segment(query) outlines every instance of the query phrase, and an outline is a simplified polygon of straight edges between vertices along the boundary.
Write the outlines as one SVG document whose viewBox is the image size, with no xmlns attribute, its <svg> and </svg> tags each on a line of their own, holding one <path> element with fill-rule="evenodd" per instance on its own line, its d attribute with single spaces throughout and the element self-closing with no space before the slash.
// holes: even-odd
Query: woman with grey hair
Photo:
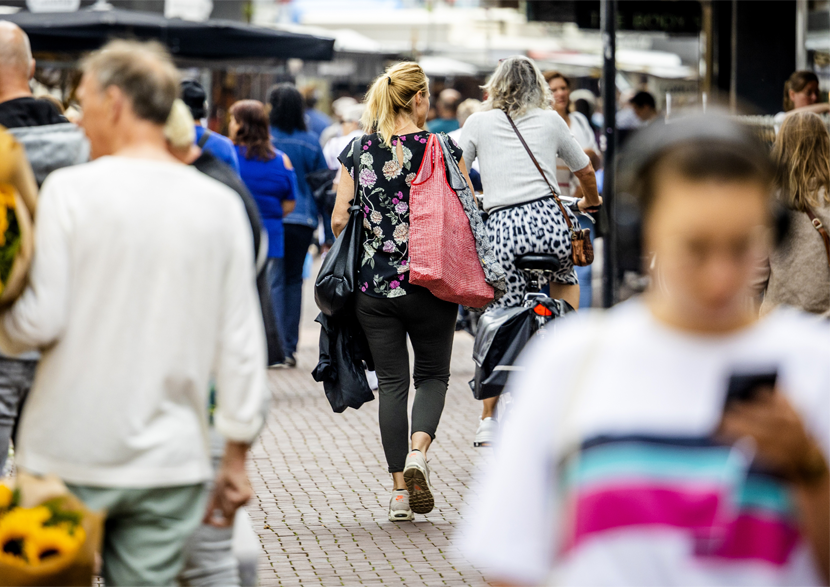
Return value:
<svg viewBox="0 0 830 587">
<path fill-rule="evenodd" d="M 579 304 L 579 286 L 571 258 L 571 239 L 566 221 L 548 186 L 560 191 L 556 179 L 557 157 L 561 158 L 579 179 L 584 195 L 578 204 L 581 211 L 596 210 L 602 201 L 597 192 L 594 170 L 589 159 L 563 119 L 551 107 L 550 88 L 533 60 L 523 56 L 514 56 L 502 61 L 484 88 L 488 96 L 482 111 L 471 115 L 464 126 L 460 146 L 469 165 L 478 158 L 484 192 L 484 207 L 488 215 L 487 228 L 492 245 L 508 277 L 508 291 L 490 308 L 517 306 L 522 303 L 526 287 L 524 275 L 515 268 L 515 258 L 526 253 L 553 254 L 559 259 L 560 269 L 553 276 L 550 286 L 550 297 L 564 300 L 576 309 Z M 493 414 L 497 398 L 483 401 L 482 421 L 476 436 L 476 445 L 488 444 L 494 439 L 497 427 Z M 537 161 L 544 177 L 521 142 L 522 138 Z M 568 210 L 572 224 L 578 226 L 578 220 Z"/>
</svg>

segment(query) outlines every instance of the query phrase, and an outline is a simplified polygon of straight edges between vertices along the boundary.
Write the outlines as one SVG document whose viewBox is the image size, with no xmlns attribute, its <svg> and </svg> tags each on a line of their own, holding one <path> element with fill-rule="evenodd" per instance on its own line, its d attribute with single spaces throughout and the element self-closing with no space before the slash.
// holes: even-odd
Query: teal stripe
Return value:
<svg viewBox="0 0 830 587">
<path fill-rule="evenodd" d="M 736 473 L 734 466 L 727 465 L 731 449 L 727 447 L 681 447 L 632 442 L 623 442 L 592 447 L 569 462 L 566 467 L 564 482 L 568 488 L 635 477 L 665 481 L 685 481 L 695 483 L 710 481 L 725 481 L 728 476 Z"/>
<path fill-rule="evenodd" d="M 738 505 L 741 510 L 765 510 L 779 514 L 790 515 L 795 512 L 791 494 L 783 483 L 770 478 L 750 476 L 746 481 L 738 497 Z"/>
</svg>

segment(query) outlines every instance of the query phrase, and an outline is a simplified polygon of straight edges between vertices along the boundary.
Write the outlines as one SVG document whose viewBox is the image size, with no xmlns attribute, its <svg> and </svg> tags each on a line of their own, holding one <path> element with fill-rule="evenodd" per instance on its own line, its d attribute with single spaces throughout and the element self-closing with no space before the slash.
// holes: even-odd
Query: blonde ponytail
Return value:
<svg viewBox="0 0 830 587">
<path fill-rule="evenodd" d="M 412 112 L 413 102 L 416 95 L 422 91 L 425 98 L 428 92 L 428 79 L 423 70 L 416 62 L 401 62 L 388 68 L 385 73 L 374 81 L 366 96 L 366 108 L 361 121 L 367 133 L 377 132 L 384 145 L 391 148 L 391 140 L 396 128 L 396 118 L 398 114 Z"/>
</svg>

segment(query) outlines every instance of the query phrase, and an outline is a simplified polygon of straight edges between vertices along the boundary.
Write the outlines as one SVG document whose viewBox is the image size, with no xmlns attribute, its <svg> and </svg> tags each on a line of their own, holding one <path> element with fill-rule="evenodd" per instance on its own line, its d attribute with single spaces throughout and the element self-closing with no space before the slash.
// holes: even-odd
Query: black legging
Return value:
<svg viewBox="0 0 830 587">
<path fill-rule="evenodd" d="M 379 417 L 382 443 L 390 473 L 402 472 L 409 447 L 407 408 L 410 383 L 409 356 L 406 342 L 408 334 L 414 350 L 414 381 L 416 392 L 412 414 L 411 433 L 424 432 L 434 439 L 444 404 L 450 373 L 452 346 L 458 305 L 435 298 L 427 289 L 413 287 L 409 294 L 396 298 L 377 298 L 358 292 L 356 306 L 358 319 L 367 337 L 379 381 Z"/>
</svg>

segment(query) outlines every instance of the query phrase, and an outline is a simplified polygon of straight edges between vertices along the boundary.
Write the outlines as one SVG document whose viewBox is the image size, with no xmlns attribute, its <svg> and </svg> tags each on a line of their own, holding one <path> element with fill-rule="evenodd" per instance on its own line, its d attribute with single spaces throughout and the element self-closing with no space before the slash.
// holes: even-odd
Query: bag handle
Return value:
<svg viewBox="0 0 830 587">
<path fill-rule="evenodd" d="M 205 128 L 205 129 L 197 144 L 197 146 L 202 150 L 209 139 L 212 134 L 212 133 L 209 129 Z"/>
<path fill-rule="evenodd" d="M 550 190 L 552 195 L 560 209 L 564 217 L 570 232 L 573 233 L 574 229 L 570 219 L 565 209 L 554 188 L 550 183 L 540 165 L 535 157 L 521 134 L 512 118 L 507 111 L 503 111 L 520 141 L 525 149 Z"/>
<path fill-rule="evenodd" d="M 823 241 L 828 261 L 828 265 L 830 265 L 830 236 L 820 219 L 815 215 L 812 209 L 808 206 L 805 211 L 810 219 L 813 226 L 820 235 Z"/>
<path fill-rule="evenodd" d="M 354 194 L 349 211 L 352 212 L 355 208 L 360 209 L 360 187 L 359 183 L 360 161 L 363 136 L 355 138 L 352 144 L 353 146 L 353 158 L 354 180 Z"/>
</svg>

